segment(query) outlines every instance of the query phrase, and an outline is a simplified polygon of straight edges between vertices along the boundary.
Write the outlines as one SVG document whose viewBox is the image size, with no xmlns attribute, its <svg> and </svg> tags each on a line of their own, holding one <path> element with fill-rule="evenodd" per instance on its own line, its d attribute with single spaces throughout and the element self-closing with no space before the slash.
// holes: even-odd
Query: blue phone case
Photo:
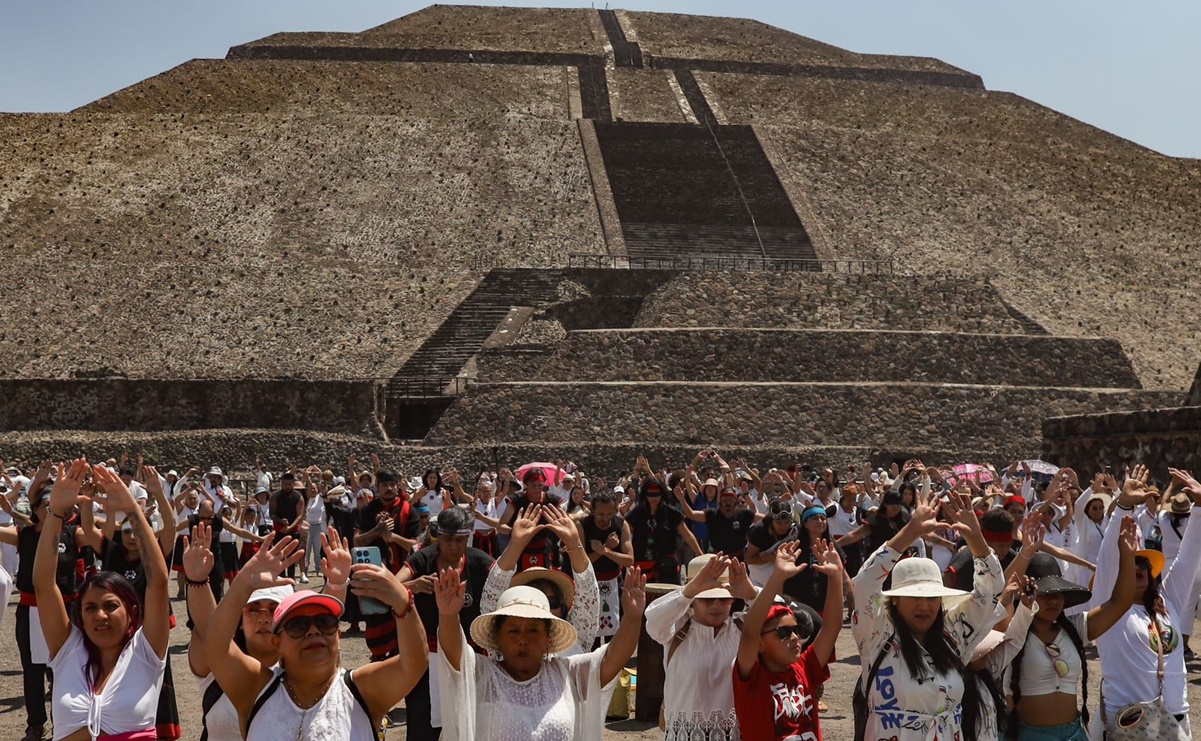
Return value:
<svg viewBox="0 0 1201 741">
<path fill-rule="evenodd" d="M 375 546 L 366 547 L 355 547 L 352 552 L 354 563 L 359 564 L 372 564 L 378 566 L 383 566 L 379 548 Z M 373 598 L 359 597 L 359 604 L 360 612 L 365 615 L 383 614 L 391 611 L 389 606 Z"/>
</svg>

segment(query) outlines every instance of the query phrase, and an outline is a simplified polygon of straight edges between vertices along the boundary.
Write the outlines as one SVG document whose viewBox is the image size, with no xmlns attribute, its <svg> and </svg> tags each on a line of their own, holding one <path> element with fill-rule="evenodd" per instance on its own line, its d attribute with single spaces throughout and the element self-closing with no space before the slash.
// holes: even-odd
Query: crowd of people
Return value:
<svg viewBox="0 0 1201 741">
<path fill-rule="evenodd" d="M 879 469 L 853 465 L 840 472 L 795 464 L 763 471 L 704 449 L 682 467 L 655 469 L 644 456 L 610 482 L 563 461 L 473 474 L 432 468 L 408 480 L 374 456 L 364 469 L 353 456 L 343 472 L 317 466 L 271 473 L 260 462 L 244 495 L 236 495 L 221 467 L 161 472 L 139 460 L 73 461 L 9 467 L 0 477 L 0 595 L 17 589 L 16 630 L 26 704 L 27 739 L 142 741 L 179 739 L 189 726 L 207 741 L 381 740 L 393 709 L 404 704 L 407 739 L 600 739 L 614 688 L 644 633 L 663 647 L 662 730 L 666 740 L 821 739 L 821 718 L 836 701 L 856 720 L 856 737 L 876 741 L 1191 738 L 1186 661 L 1200 593 L 1201 484 L 1186 471 L 1169 469 L 1161 491 L 1143 466 L 1096 474 L 1085 488 L 1075 471 L 1032 462 L 944 470 L 913 460 Z M 858 649 L 861 673 L 850 705 L 822 693 L 844 624 Z M 191 628 L 186 669 L 172 669 L 168 648 L 178 618 Z M 1095 645 L 1102 669 L 1101 697 L 1089 701 L 1086 651 Z M 202 699 L 202 717 L 180 719 L 175 694 L 194 687 Z M 344 665 L 342 643 L 362 639 L 370 659 L 358 667 Z"/>
</svg>

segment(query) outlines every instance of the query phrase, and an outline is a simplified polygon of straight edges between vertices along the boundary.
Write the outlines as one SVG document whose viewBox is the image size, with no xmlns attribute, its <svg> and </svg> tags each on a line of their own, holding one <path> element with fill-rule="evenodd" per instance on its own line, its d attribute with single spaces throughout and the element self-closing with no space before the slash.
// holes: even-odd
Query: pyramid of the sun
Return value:
<svg viewBox="0 0 1201 741">
<path fill-rule="evenodd" d="M 988 91 L 978 76 L 933 59 L 856 54 L 753 21 L 650 13 L 434 6 L 361 33 L 281 33 L 231 49 L 224 60 L 194 60 L 66 114 L 0 115 L 0 236 L 10 288 L 0 320 L 0 423 L 10 447 L 28 452 L 105 437 L 63 431 L 193 432 L 154 438 L 164 457 L 235 428 L 273 428 L 275 438 L 228 444 L 229 457 L 272 443 L 297 455 L 356 448 L 315 436 L 282 443 L 283 429 L 420 438 L 429 446 L 627 447 L 714 444 L 852 457 L 874 452 L 1011 453 L 1036 451 L 1042 417 L 1180 404 L 1200 358 L 1201 169 L 1195 161 L 1166 157 L 1007 92 Z M 592 452 L 599 465 L 619 454 Z"/>
</svg>

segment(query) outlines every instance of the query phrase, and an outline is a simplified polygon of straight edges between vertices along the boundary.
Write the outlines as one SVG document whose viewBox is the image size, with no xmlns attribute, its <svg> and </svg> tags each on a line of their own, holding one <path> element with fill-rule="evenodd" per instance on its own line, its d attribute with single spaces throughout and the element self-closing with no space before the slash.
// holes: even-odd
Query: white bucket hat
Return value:
<svg viewBox="0 0 1201 741">
<path fill-rule="evenodd" d="M 906 597 L 916 597 L 923 598 L 938 597 L 943 598 L 944 609 L 950 609 L 970 596 L 969 592 L 944 586 L 941 572 L 936 562 L 929 558 L 911 557 L 898 561 L 892 572 L 892 589 L 881 593 L 885 598 Z"/>
<path fill-rule="evenodd" d="M 720 599 L 735 598 L 729 590 L 729 572 L 727 567 L 719 577 L 719 586 L 705 590 L 696 595 L 695 599 Z M 686 568 L 686 576 L 689 582 L 697 577 L 703 568 L 714 558 L 716 554 L 705 554 L 690 560 Z"/>
<path fill-rule="evenodd" d="M 219 476 L 223 485 L 228 483 L 228 477 L 223 472 L 221 468 L 217 466 L 213 466 L 207 473 L 205 476 L 207 478 L 213 476 Z"/>
<path fill-rule="evenodd" d="M 272 601 L 280 605 L 286 599 L 294 593 L 294 588 L 289 585 L 279 586 L 259 589 L 254 591 L 247 600 L 247 604 L 258 601 Z"/>
<path fill-rule="evenodd" d="M 534 587 L 526 586 L 511 587 L 501 594 L 496 609 L 474 619 L 470 627 L 470 633 L 475 643 L 489 652 L 497 654 L 501 653 L 495 638 L 496 633 L 495 624 L 498 617 L 504 616 L 548 620 L 550 643 L 548 648 L 549 654 L 557 654 L 573 646 L 579 640 L 575 629 L 570 623 L 555 616 L 550 612 L 548 599 L 542 591 Z"/>
</svg>

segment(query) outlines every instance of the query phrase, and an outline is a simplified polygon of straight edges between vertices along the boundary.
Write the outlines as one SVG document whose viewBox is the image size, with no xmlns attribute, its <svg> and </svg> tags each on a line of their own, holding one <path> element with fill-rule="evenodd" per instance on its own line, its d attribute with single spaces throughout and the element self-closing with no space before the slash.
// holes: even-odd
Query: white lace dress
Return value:
<svg viewBox="0 0 1201 741">
<path fill-rule="evenodd" d="M 604 716 L 617 679 L 602 687 L 599 674 L 607 645 L 597 650 L 568 658 L 552 657 L 545 660 L 539 673 L 532 679 L 522 682 L 513 679 L 497 661 L 464 648 L 459 672 L 454 670 L 441 652 L 437 654 L 444 741 L 601 741 L 604 728 Z"/>
</svg>

